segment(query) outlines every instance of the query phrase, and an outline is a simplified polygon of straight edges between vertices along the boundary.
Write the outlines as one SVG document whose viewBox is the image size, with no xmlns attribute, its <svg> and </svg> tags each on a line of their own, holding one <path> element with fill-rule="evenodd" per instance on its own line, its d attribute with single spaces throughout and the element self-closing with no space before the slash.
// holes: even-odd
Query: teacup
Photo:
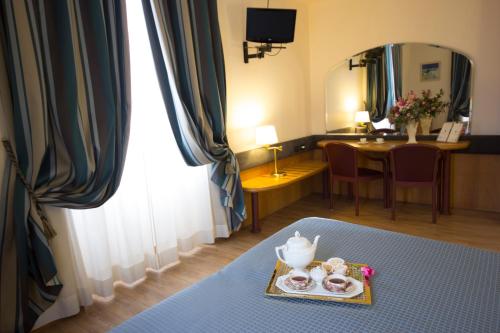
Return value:
<svg viewBox="0 0 500 333">
<path fill-rule="evenodd" d="M 344 259 L 338 257 L 334 257 L 329 259 L 326 261 L 334 267 L 345 264 L 345 263 Z"/>
<path fill-rule="evenodd" d="M 376 141 L 378 143 L 384 143 L 384 139 L 382 138 L 377 138 Z"/>
<path fill-rule="evenodd" d="M 348 270 L 348 266 L 344 264 L 342 265 L 338 265 L 333 267 L 334 269 L 334 273 L 340 274 L 342 275 L 346 275 Z"/>
<path fill-rule="evenodd" d="M 344 292 L 348 286 L 348 282 L 347 277 L 341 274 L 336 274 L 336 273 L 326 277 L 323 282 L 326 289 L 330 291 L 337 292 Z"/>
<path fill-rule="evenodd" d="M 367 138 L 360 138 L 360 142 L 362 143 L 366 143 L 367 142 Z"/>
<path fill-rule="evenodd" d="M 302 271 L 296 270 L 294 270 L 289 273 L 289 282 L 295 287 L 299 289 L 301 289 L 306 288 L 309 283 L 310 277 L 311 276 L 307 273 Z"/>
</svg>

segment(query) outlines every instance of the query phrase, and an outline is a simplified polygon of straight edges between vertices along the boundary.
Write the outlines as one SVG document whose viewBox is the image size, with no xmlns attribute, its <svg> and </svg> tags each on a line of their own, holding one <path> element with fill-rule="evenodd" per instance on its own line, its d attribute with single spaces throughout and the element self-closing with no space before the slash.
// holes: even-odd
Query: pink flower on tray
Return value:
<svg viewBox="0 0 500 333">
<path fill-rule="evenodd" d="M 370 277 L 374 275 L 375 274 L 375 270 L 372 268 L 368 266 L 363 266 L 362 268 L 361 266 L 361 271 L 367 281 L 371 278 Z"/>
</svg>

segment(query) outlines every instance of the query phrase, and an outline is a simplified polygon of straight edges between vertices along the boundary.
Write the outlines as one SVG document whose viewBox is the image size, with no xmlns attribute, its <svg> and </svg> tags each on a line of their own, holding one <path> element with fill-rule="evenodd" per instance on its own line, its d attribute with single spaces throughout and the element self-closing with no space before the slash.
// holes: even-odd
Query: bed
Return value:
<svg viewBox="0 0 500 333">
<path fill-rule="evenodd" d="M 218 272 L 187 289 L 172 296 L 114 328 L 112 332 L 316 332 L 493 332 L 500 333 L 500 253 L 491 252 L 357 225 L 333 220 L 317 218 L 306 218 L 292 224 L 260 243 Z M 276 263 L 273 247 L 284 244 L 296 230 L 309 239 L 321 234 L 316 255 L 316 259 L 326 259 L 333 256 L 339 256 L 352 262 L 367 263 L 378 271 L 372 280 L 373 304 L 369 306 L 297 299 L 274 298 L 263 295 Z"/>
</svg>

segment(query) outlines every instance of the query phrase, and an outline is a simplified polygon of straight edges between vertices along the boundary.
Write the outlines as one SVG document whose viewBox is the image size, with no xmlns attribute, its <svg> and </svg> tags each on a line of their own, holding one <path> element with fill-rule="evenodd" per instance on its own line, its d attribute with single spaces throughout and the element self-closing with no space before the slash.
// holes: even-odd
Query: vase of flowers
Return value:
<svg viewBox="0 0 500 333">
<path fill-rule="evenodd" d="M 430 134 L 430 130 L 432 123 L 433 117 L 429 116 L 422 116 L 420 119 L 420 125 L 422 130 L 422 134 L 424 135 L 428 135 Z"/>
<path fill-rule="evenodd" d="M 416 139 L 416 135 L 419 122 L 414 120 L 410 120 L 406 125 L 406 128 L 409 139 L 408 139 L 407 143 L 411 144 L 413 143 L 417 143 Z"/>
<path fill-rule="evenodd" d="M 417 129 L 420 117 L 420 111 L 419 100 L 413 91 L 410 91 L 405 99 L 400 97 L 397 101 L 395 106 L 390 110 L 389 119 L 390 121 L 400 127 L 405 126 L 409 137 L 408 143 L 416 143 L 416 129 Z"/>
<path fill-rule="evenodd" d="M 423 90 L 421 98 L 418 99 L 417 102 L 419 106 L 420 115 L 420 123 L 422 130 L 422 134 L 429 135 L 432 122 L 432 120 L 436 115 L 444 110 L 449 104 L 444 102 L 441 99 L 444 93 L 441 88 L 440 91 L 433 97 L 430 90 Z"/>
</svg>

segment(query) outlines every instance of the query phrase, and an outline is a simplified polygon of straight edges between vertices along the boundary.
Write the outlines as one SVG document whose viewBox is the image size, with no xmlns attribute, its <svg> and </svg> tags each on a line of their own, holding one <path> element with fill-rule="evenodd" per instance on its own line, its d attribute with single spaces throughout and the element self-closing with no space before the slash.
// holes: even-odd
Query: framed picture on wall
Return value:
<svg viewBox="0 0 500 333">
<path fill-rule="evenodd" d="M 425 63 L 421 64 L 420 71 L 420 77 L 421 81 L 428 81 L 439 80 L 440 78 L 440 62 L 434 62 L 430 63 Z"/>
</svg>

